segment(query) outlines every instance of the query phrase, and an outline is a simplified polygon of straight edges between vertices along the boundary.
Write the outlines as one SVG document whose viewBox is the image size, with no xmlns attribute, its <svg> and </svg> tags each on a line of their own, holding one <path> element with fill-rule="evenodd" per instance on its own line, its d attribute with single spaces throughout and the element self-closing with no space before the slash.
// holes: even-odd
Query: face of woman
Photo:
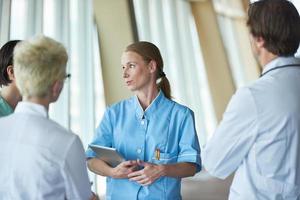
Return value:
<svg viewBox="0 0 300 200">
<path fill-rule="evenodd" d="M 153 75 L 153 71 L 150 66 L 150 63 L 146 63 L 142 57 L 138 54 L 134 52 L 124 52 L 122 55 L 121 61 L 123 72 L 123 76 L 125 83 L 129 90 L 133 91 L 137 91 L 142 90 L 152 84 L 151 79 Z"/>
</svg>

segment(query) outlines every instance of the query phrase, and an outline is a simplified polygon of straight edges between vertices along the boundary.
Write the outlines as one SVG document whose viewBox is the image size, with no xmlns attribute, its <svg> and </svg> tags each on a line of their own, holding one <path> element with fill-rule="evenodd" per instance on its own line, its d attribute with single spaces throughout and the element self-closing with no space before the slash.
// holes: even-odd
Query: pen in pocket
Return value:
<svg viewBox="0 0 300 200">
<path fill-rule="evenodd" d="M 157 149 L 155 151 L 155 156 L 156 160 L 160 160 L 160 151 L 161 150 Z"/>
</svg>

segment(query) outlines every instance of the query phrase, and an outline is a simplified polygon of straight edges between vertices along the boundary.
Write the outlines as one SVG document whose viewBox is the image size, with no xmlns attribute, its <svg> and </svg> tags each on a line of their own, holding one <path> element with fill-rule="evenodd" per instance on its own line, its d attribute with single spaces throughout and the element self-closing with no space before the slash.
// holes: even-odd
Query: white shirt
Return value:
<svg viewBox="0 0 300 200">
<path fill-rule="evenodd" d="M 240 88 L 232 98 L 224 114 L 222 121 L 214 134 L 204 149 L 202 156 L 204 166 L 211 174 L 220 178 L 224 178 L 236 171 L 230 191 L 229 199 L 234 200 L 273 200 L 277 199 L 296 200 L 300 200 L 300 66 L 296 67 L 288 67 L 272 70 L 276 67 L 289 64 L 300 64 L 300 60 L 293 57 L 279 57 L 266 65 L 262 73 L 267 73 L 248 87 Z"/>
<path fill-rule="evenodd" d="M 80 139 L 74 134 L 66 130 L 58 124 L 48 118 L 46 109 L 40 105 L 27 102 L 20 102 L 17 106 L 14 114 L 0 119 L 0 200 L 6 200 L 10 199 L 17 200 L 40 200 L 44 199 L 51 200 L 61 200 L 65 199 L 78 200 L 88 200 L 91 196 L 90 185 L 86 168 L 84 150 Z"/>
</svg>

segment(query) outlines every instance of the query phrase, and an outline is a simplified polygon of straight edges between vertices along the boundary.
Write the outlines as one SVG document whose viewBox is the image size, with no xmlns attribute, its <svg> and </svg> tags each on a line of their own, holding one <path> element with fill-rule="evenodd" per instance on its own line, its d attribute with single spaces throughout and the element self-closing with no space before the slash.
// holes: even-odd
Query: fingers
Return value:
<svg viewBox="0 0 300 200">
<path fill-rule="evenodd" d="M 129 174 L 128 173 L 128 178 L 132 178 L 135 177 L 140 176 L 144 173 L 142 171 L 144 170 L 140 170 L 138 171 L 133 172 Z"/>
<path fill-rule="evenodd" d="M 144 186 L 151 184 L 152 182 L 149 177 L 145 176 L 147 175 L 143 173 L 143 170 L 139 170 L 141 171 L 134 172 L 129 174 L 128 177 L 130 181 L 134 181 Z"/>
<path fill-rule="evenodd" d="M 135 165 L 137 165 L 137 161 L 135 160 L 127 160 L 129 161 L 125 161 L 120 164 L 121 165 L 125 167 L 137 166 Z"/>
<path fill-rule="evenodd" d="M 150 166 L 153 164 L 151 163 L 146 162 L 139 160 L 137 160 L 137 165 L 145 167 Z"/>
<path fill-rule="evenodd" d="M 136 171 L 137 167 L 136 169 L 136 165 L 133 165 L 135 166 L 130 166 L 132 167 L 128 168 L 129 173 Z"/>
<path fill-rule="evenodd" d="M 153 183 L 155 179 L 152 180 L 151 178 L 146 176 L 147 175 L 142 174 L 141 175 L 133 177 L 128 180 L 133 181 L 134 181 L 138 183 L 143 186 L 145 186 L 149 185 Z"/>
<path fill-rule="evenodd" d="M 146 186 L 151 184 L 157 179 L 161 176 L 157 172 L 157 165 L 150 163 L 144 162 L 140 160 L 128 160 L 130 161 L 125 161 L 118 165 L 115 169 L 115 177 L 120 178 L 128 178 L 130 181 L 134 181 L 138 183 L 143 186 Z M 136 171 L 137 166 L 141 166 L 145 167 L 142 170 Z"/>
<path fill-rule="evenodd" d="M 143 166 L 144 166 L 144 162 L 138 159 L 137 162 L 138 165 Z"/>
<path fill-rule="evenodd" d="M 147 186 L 153 184 L 151 183 L 155 182 L 149 179 L 144 179 L 143 181 L 137 182 L 143 186 Z"/>
<path fill-rule="evenodd" d="M 137 161 L 131 160 L 127 161 L 125 161 L 121 163 L 112 170 L 112 177 L 115 178 L 128 178 L 128 174 L 132 173 L 134 170 L 135 172 L 135 170 L 138 165 L 137 166 Z"/>
<path fill-rule="evenodd" d="M 145 168 L 141 170 L 133 172 L 129 174 L 128 173 L 128 177 L 130 181 L 134 181 L 138 183 L 143 186 L 146 186 L 151 184 L 157 179 L 160 177 L 159 173 L 156 172 L 156 165 L 154 165 L 150 163 L 143 162 L 142 164 L 146 167 Z M 140 164 L 139 161 L 138 164 Z"/>
<path fill-rule="evenodd" d="M 144 175 L 139 175 L 141 176 L 136 176 L 129 179 L 130 181 L 134 181 L 138 182 L 143 180 L 148 178 Z"/>
</svg>

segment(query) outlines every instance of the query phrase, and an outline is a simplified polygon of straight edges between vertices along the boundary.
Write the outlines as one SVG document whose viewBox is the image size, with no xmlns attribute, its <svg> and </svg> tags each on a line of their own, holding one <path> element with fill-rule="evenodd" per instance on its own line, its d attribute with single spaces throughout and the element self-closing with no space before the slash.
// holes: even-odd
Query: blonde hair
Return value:
<svg viewBox="0 0 300 200">
<path fill-rule="evenodd" d="M 59 80 L 63 80 L 66 73 L 66 65 L 68 57 L 66 50 L 62 44 L 48 37 L 42 35 L 34 37 L 30 40 L 20 42 L 15 48 L 14 53 L 14 72 L 16 80 L 16 84 L 22 96 L 31 97 L 45 97 L 48 93 L 50 88 L 55 81 Z"/>
</svg>

